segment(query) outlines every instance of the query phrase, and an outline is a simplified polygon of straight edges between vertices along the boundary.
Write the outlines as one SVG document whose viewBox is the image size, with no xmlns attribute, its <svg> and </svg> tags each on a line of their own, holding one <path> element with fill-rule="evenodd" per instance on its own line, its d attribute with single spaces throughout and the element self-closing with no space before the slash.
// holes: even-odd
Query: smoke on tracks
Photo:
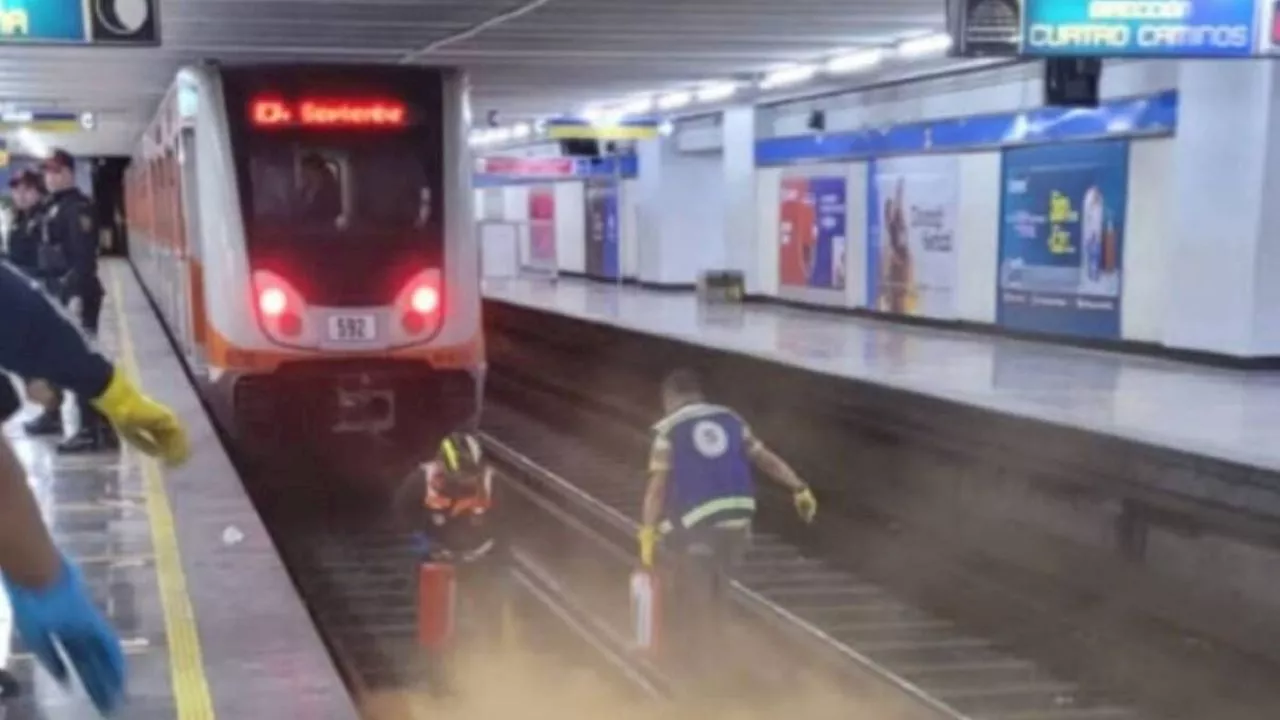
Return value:
<svg viewBox="0 0 1280 720">
<path fill-rule="evenodd" d="M 453 668 L 453 692 L 443 697 L 399 691 L 370 694 L 362 704 L 365 717 L 371 720 L 416 720 L 420 718 L 443 718 L 449 720 L 701 720 L 712 717 L 721 720 L 898 720 L 903 716 L 879 702 L 861 700 L 815 678 L 798 678 L 787 683 L 785 692 L 771 691 L 771 697 L 764 697 L 750 688 L 726 688 L 703 699 L 675 702 L 646 699 L 623 687 L 606 666 L 592 667 L 565 663 L 561 654 L 535 651 L 518 644 L 499 650 L 476 651 L 458 658 Z"/>
</svg>

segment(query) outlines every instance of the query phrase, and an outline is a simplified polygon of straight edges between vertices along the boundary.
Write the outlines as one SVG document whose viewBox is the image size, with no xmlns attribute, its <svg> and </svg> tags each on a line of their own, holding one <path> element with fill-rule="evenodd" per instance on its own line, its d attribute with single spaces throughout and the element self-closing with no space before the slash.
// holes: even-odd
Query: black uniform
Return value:
<svg viewBox="0 0 1280 720">
<path fill-rule="evenodd" d="M 8 239 L 8 261 L 31 278 L 38 278 L 38 247 L 42 237 L 42 228 L 41 205 L 27 210 L 19 210 L 16 214 Z"/>
<path fill-rule="evenodd" d="M 97 334 L 104 293 L 98 274 L 98 237 L 96 217 L 93 202 L 76 187 L 57 191 L 50 195 L 44 215 L 44 234 L 39 254 L 40 274 L 47 280 L 51 292 L 64 303 L 79 299 L 79 319 L 82 329 L 92 337 Z M 110 425 L 92 405 L 88 396 L 76 394 L 82 424 L 79 432 L 61 445 L 59 449 L 66 452 L 93 451 L 117 446 L 118 442 Z"/>
<path fill-rule="evenodd" d="M 44 218 L 47 266 L 56 293 L 65 303 L 78 298 L 81 303 L 80 319 L 84 330 L 96 335 L 104 293 L 98 274 L 98 231 L 93 202 L 76 187 L 51 193 Z"/>
</svg>

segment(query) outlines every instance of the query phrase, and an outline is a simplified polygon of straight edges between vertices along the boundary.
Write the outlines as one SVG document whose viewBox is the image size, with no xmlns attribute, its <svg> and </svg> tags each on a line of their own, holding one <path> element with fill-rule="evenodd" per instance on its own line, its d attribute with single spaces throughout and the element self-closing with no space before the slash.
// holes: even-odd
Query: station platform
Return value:
<svg viewBox="0 0 1280 720">
<path fill-rule="evenodd" d="M 902 326 L 888 322 L 759 303 L 710 307 L 700 304 L 692 291 L 654 290 L 568 278 L 522 279 L 486 279 L 485 299 L 780 363 L 815 373 L 844 378 L 1085 431 L 1270 472 L 1280 471 L 1280 373 L 1209 368 L 1167 360 L 945 330 Z"/>
<path fill-rule="evenodd" d="M 23 462 L 57 543 L 81 566 L 97 601 L 124 639 L 130 667 L 130 700 L 119 716 L 139 720 L 178 718 L 194 720 L 261 718 L 288 715 L 337 720 L 355 719 L 358 714 L 285 568 L 148 301 L 127 263 L 110 261 L 101 271 L 108 295 L 102 318 L 102 347 L 152 395 L 179 412 L 191 436 L 193 458 L 181 468 L 166 470 L 134 451 L 71 458 L 56 456 L 52 440 L 25 438 L 18 419 L 3 429 Z M 0 709 L 3 720 L 26 720 L 95 717 L 80 689 L 64 690 L 35 664 L 16 640 L 0 644 L 0 659 L 21 681 L 23 694 Z M 10 637 L 8 607 L 0 615 L 0 632 Z"/>
</svg>

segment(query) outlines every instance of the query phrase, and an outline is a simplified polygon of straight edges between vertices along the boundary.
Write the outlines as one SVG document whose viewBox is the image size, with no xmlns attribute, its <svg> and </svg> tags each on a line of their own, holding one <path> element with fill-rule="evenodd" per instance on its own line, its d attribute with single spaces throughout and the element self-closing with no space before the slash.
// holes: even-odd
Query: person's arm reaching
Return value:
<svg viewBox="0 0 1280 720">
<path fill-rule="evenodd" d="M 100 714 L 108 715 L 120 706 L 124 696 L 126 671 L 121 643 L 94 604 L 78 570 L 55 548 L 26 479 L 26 474 L 7 441 L 0 437 L 0 571 L 13 613 L 14 627 L 33 656 L 60 682 L 67 683 L 73 670 Z"/>
<path fill-rule="evenodd" d="M 761 472 L 791 492 L 798 512 L 805 522 L 811 522 L 816 513 L 817 507 L 816 499 L 808 486 L 783 459 L 771 450 L 744 425 L 744 438 L 749 456 L 754 466 Z"/>
<path fill-rule="evenodd" d="M 144 395 L 104 357 L 93 350 L 73 322 L 27 279 L 9 265 L 0 263 L 0 367 L 25 377 L 43 378 L 60 387 L 93 399 L 93 404 L 107 417 L 126 440 L 148 454 L 159 456 L 172 464 L 186 460 L 188 448 L 185 432 L 171 410 Z"/>
<path fill-rule="evenodd" d="M 23 377 L 37 377 L 45 379 L 57 386 L 88 397 L 97 398 L 105 392 L 112 380 L 114 370 L 110 362 L 92 349 L 72 320 L 26 278 L 9 265 L 0 265 L 0 309 L 4 316 L 0 326 L 0 366 Z"/>
<path fill-rule="evenodd" d="M 641 563 L 647 567 L 652 566 L 654 551 L 658 535 L 657 527 L 661 518 L 670 467 L 670 442 L 664 434 L 658 433 L 651 448 L 648 466 L 648 479 L 642 509 L 642 521 L 639 536 Z"/>
<path fill-rule="evenodd" d="M 44 523 L 39 508 L 26 480 L 26 474 L 7 441 L 0 439 L 0 568 L 7 580 L 25 587 L 47 587 L 57 579 L 61 559 Z M 0 377 L 0 382 L 8 382 L 7 378 Z"/>
</svg>

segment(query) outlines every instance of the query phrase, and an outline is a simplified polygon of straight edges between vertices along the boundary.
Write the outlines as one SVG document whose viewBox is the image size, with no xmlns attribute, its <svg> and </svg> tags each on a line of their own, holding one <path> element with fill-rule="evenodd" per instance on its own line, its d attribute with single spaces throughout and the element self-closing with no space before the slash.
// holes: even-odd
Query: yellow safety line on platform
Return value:
<svg viewBox="0 0 1280 720">
<path fill-rule="evenodd" d="M 216 717 L 204 665 L 195 615 L 187 587 L 172 510 L 159 466 L 153 458 L 140 458 L 159 589 L 169 655 L 171 680 L 178 720 L 211 720 Z M 116 323 L 119 330 L 120 365 L 141 387 L 142 383 L 128 320 L 123 301 L 118 267 L 112 266 L 109 270 L 112 293 L 112 306 L 117 317 Z"/>
</svg>

